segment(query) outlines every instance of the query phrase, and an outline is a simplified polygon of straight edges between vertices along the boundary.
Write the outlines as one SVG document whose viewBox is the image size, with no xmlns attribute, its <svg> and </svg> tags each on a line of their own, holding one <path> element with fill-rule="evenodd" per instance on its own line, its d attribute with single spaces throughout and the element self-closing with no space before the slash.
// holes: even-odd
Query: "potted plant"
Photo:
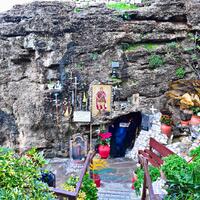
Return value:
<svg viewBox="0 0 200 200">
<path fill-rule="evenodd" d="M 200 107 L 198 106 L 193 106 L 189 108 L 192 110 L 193 114 L 191 118 L 190 123 L 192 125 L 199 125 L 200 123 Z"/>
<path fill-rule="evenodd" d="M 161 132 L 169 137 L 171 136 L 171 133 L 173 121 L 171 117 L 171 116 L 166 115 L 162 115 L 160 120 L 161 124 Z"/>
<path fill-rule="evenodd" d="M 200 81 L 198 80 L 177 80 L 179 81 L 172 82 L 169 86 L 170 90 L 164 94 L 169 98 L 170 105 L 179 106 L 181 110 L 191 110 L 193 111 L 193 115 L 190 122 L 191 125 L 195 125 L 200 123 L 198 114 L 200 109 L 200 92 L 199 94 Z"/>
<path fill-rule="evenodd" d="M 101 171 L 105 169 L 107 166 L 108 168 L 108 162 L 107 164 L 106 160 L 102 159 L 97 156 L 96 155 L 93 159 L 91 165 L 90 163 L 91 177 L 92 177 L 94 182 L 96 185 L 96 187 L 100 187 L 101 183 L 101 180 L 100 175 Z"/>
<path fill-rule="evenodd" d="M 110 141 L 112 134 L 113 133 L 107 132 L 103 132 L 99 133 L 98 143 L 99 142 L 98 150 L 100 157 L 104 159 L 108 158 L 108 157 L 110 154 Z"/>
<path fill-rule="evenodd" d="M 180 113 L 181 125 L 184 126 L 188 126 L 190 122 L 192 115 L 192 111 L 187 109 L 183 110 L 182 109 Z"/>
</svg>

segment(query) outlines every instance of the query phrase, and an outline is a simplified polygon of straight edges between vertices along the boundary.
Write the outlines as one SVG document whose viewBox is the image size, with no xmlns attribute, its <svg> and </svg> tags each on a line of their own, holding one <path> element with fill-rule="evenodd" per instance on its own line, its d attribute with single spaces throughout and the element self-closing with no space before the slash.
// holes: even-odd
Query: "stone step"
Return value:
<svg viewBox="0 0 200 200">
<path fill-rule="evenodd" d="M 141 198 L 136 195 L 134 191 L 122 191 L 110 190 L 108 191 L 99 191 L 98 194 L 98 200 L 140 200 Z"/>
<path fill-rule="evenodd" d="M 98 190 L 98 199 L 101 200 L 140 200 L 141 198 L 136 195 L 135 191 L 131 189 L 131 184 L 127 184 L 113 183 L 109 183 L 105 184 L 105 182 Z"/>
</svg>

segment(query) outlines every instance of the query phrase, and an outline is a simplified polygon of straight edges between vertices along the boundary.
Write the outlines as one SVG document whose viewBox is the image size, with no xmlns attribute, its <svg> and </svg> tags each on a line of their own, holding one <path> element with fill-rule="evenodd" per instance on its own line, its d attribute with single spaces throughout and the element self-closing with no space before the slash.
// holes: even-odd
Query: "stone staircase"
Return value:
<svg viewBox="0 0 200 200">
<path fill-rule="evenodd" d="M 125 158 L 117 158 L 115 159 L 108 159 L 109 166 L 107 170 L 106 169 L 104 173 L 100 174 L 101 180 L 101 186 L 98 190 L 98 200 L 140 200 L 141 198 L 136 195 L 134 190 L 130 187 L 132 186 L 131 181 L 134 168 L 135 169 L 136 165 L 132 160 Z"/>
<path fill-rule="evenodd" d="M 134 191 L 135 190 L 130 189 L 126 189 L 122 187 L 121 188 L 121 184 L 117 185 L 116 183 L 114 184 L 107 184 L 106 187 L 102 188 L 99 188 L 98 195 L 98 200 L 141 200 L 141 198 L 136 195 Z M 131 187 L 131 183 L 129 186 Z M 117 187 L 118 185 L 118 189 Z"/>
</svg>

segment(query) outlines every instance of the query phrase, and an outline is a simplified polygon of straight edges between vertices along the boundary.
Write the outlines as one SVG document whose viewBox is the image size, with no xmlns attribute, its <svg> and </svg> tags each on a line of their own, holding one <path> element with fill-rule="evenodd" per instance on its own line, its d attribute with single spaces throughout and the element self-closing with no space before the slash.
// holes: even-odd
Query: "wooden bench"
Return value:
<svg viewBox="0 0 200 200">
<path fill-rule="evenodd" d="M 166 157 L 171 154 L 174 154 L 174 152 L 173 152 L 169 149 L 154 139 L 152 138 L 150 138 L 149 147 L 151 148 L 143 150 L 139 150 L 138 153 L 142 155 L 155 167 L 160 167 L 163 163 L 162 157 Z"/>
</svg>

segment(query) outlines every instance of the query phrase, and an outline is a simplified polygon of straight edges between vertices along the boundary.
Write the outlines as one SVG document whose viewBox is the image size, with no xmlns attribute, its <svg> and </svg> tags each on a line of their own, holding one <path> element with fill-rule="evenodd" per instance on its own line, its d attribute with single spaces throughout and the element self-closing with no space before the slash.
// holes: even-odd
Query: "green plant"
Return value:
<svg viewBox="0 0 200 200">
<path fill-rule="evenodd" d="M 97 200 L 97 190 L 96 186 L 91 178 L 90 179 L 88 172 L 86 175 L 85 173 L 83 180 L 80 192 L 79 191 L 79 195 L 78 200 Z M 74 191 L 76 187 L 77 182 L 78 184 L 79 178 L 76 176 L 70 176 L 68 180 L 66 181 L 64 185 L 64 189 L 72 191 Z"/>
<path fill-rule="evenodd" d="M 129 13 L 125 12 L 124 12 L 122 16 L 123 19 L 126 20 L 130 20 L 131 19 L 131 15 Z"/>
<path fill-rule="evenodd" d="M 149 68 L 152 69 L 152 70 L 162 66 L 164 63 L 164 61 L 162 57 L 158 55 L 154 55 L 156 54 L 152 55 L 148 58 L 149 66 Z"/>
<path fill-rule="evenodd" d="M 46 163 L 43 157 L 33 149 L 22 155 L 17 154 L 13 150 L 4 148 L 0 148 L 0 199 L 3 200 L 51 200 L 55 199 L 53 195 L 50 191 L 47 185 L 39 180 L 41 177 L 41 167 Z"/>
<path fill-rule="evenodd" d="M 110 141 L 111 139 L 112 133 L 104 131 L 103 129 L 100 134 L 99 132 L 99 136 L 97 140 L 97 143 L 101 145 L 110 145 Z"/>
<path fill-rule="evenodd" d="M 160 121 L 162 124 L 167 124 L 165 125 L 171 126 L 173 124 L 173 120 L 172 120 L 171 116 L 166 115 L 162 115 Z"/>
<path fill-rule="evenodd" d="M 144 179 L 144 170 L 141 168 L 137 168 L 135 172 L 137 176 L 137 180 L 134 183 L 134 187 L 137 195 L 140 195 L 140 190 L 142 186 Z M 149 172 L 152 182 L 154 182 L 160 177 L 160 173 L 159 169 L 152 166 L 149 166 Z"/>
<path fill-rule="evenodd" d="M 150 51 L 154 50 L 159 46 L 156 44 L 150 43 L 146 43 L 143 45 L 146 50 Z"/>
<path fill-rule="evenodd" d="M 176 75 L 177 77 L 182 79 L 183 78 L 185 77 L 186 72 L 184 67 L 180 67 L 176 69 Z"/>
<path fill-rule="evenodd" d="M 137 195 L 139 196 L 140 194 L 140 190 L 142 186 L 144 179 L 144 170 L 141 168 L 137 168 L 135 172 L 136 176 L 137 174 L 137 179 L 134 183 L 134 187 Z"/>
<path fill-rule="evenodd" d="M 89 54 L 91 59 L 95 61 L 96 60 L 98 59 L 98 53 L 94 52 L 95 53 L 91 53 Z"/>
<path fill-rule="evenodd" d="M 152 51 L 156 49 L 157 47 L 158 49 L 158 45 L 157 44 L 149 43 L 135 44 L 123 43 L 122 46 L 122 50 L 127 51 L 134 51 L 140 48 L 143 48 L 149 51 Z"/>
<path fill-rule="evenodd" d="M 194 106 L 190 107 L 190 111 L 191 109 L 194 115 L 199 115 L 200 113 L 200 107 Z"/>
<path fill-rule="evenodd" d="M 106 4 L 107 8 L 111 9 L 120 10 L 133 10 L 138 9 L 138 6 L 134 5 L 135 4 L 131 4 L 120 2 L 114 2 Z"/>
<path fill-rule="evenodd" d="M 176 49 L 178 45 L 177 44 L 176 42 L 171 42 L 167 44 L 167 47 L 170 49 Z"/>
<path fill-rule="evenodd" d="M 166 189 L 168 193 L 167 197 L 164 199 L 185 200 L 193 200 L 200 199 L 200 178 L 199 174 L 200 162 L 200 156 L 199 152 L 200 152 L 199 146 L 198 148 L 190 152 L 191 155 L 196 155 L 196 156 L 192 162 L 188 163 L 187 161 L 180 157 L 174 154 L 164 158 L 164 163 L 161 168 L 165 175 L 167 180 L 166 185 Z"/>
<path fill-rule="evenodd" d="M 81 8 L 74 8 L 73 12 L 74 10 L 74 13 L 80 13 L 81 12 Z"/>
<path fill-rule="evenodd" d="M 84 63 L 82 62 L 78 63 L 76 63 L 75 66 L 77 69 L 83 69 L 84 67 Z"/>
</svg>

